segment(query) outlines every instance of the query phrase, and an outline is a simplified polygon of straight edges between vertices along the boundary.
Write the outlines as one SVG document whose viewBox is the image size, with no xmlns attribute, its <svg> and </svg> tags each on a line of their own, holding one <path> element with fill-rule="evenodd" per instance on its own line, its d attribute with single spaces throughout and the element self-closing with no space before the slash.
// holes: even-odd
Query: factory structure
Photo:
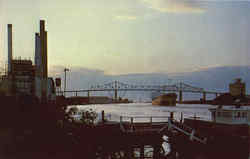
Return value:
<svg viewBox="0 0 250 159">
<path fill-rule="evenodd" d="M 48 77 L 48 60 L 47 53 L 48 55 L 47 42 L 47 32 L 45 29 L 45 21 L 40 19 L 40 32 L 35 34 L 35 54 L 34 63 L 33 65 L 32 60 L 22 59 L 21 58 L 15 59 L 13 57 L 12 33 L 12 24 L 8 24 L 8 70 L 7 74 L 1 77 L 0 84 L 0 90 L 1 94 L 8 96 L 15 96 L 26 95 L 35 96 L 41 102 L 53 101 L 56 98 L 55 87 L 53 79 Z"/>
<path fill-rule="evenodd" d="M 246 84 L 243 82 L 242 81 L 240 78 L 236 78 L 234 83 L 230 83 L 229 86 L 229 91 L 232 96 L 245 96 L 246 94 Z"/>
</svg>

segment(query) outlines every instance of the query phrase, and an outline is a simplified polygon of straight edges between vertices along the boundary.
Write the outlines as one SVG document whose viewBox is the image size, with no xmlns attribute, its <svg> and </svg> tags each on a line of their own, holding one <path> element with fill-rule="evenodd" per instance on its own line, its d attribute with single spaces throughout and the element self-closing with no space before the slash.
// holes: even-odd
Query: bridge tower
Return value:
<svg viewBox="0 0 250 159">
<path fill-rule="evenodd" d="M 181 89 L 179 92 L 179 103 L 181 104 L 183 101 L 183 95 Z"/>
<path fill-rule="evenodd" d="M 183 101 L 183 92 L 182 91 L 183 85 L 181 81 L 179 84 L 179 103 L 182 103 Z"/>
<path fill-rule="evenodd" d="M 115 94 L 115 102 L 119 101 L 118 100 L 118 90 L 117 83 L 119 82 L 115 81 L 115 90 L 114 88 Z"/>
</svg>

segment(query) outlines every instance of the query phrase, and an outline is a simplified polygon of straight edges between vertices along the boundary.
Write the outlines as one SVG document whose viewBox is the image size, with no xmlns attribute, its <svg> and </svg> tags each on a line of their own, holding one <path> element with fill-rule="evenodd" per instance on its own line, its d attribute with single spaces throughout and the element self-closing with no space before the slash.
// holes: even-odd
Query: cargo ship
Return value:
<svg viewBox="0 0 250 159">
<path fill-rule="evenodd" d="M 154 98 L 153 100 L 152 98 L 152 105 L 168 106 L 176 106 L 176 100 L 177 96 L 176 93 L 170 93 L 166 94 L 163 94 L 159 96 Z"/>
</svg>

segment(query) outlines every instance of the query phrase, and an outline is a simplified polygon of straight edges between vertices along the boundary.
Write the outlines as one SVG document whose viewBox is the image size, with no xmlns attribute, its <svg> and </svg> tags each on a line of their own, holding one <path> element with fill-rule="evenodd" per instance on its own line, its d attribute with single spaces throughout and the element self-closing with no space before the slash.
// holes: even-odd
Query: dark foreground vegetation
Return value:
<svg viewBox="0 0 250 159">
<path fill-rule="evenodd" d="M 54 103 L 38 104 L 36 99 L 28 96 L 14 97 L 7 97 L 1 96 L 0 98 L 1 104 L 0 119 L 0 158 L 7 159 L 63 159 L 86 158 L 91 158 L 94 153 L 90 147 L 93 142 L 94 138 L 89 128 L 92 127 L 93 116 L 88 119 L 84 124 L 74 122 L 66 111 L 66 106 L 64 103 L 64 98 L 61 96 L 60 102 Z M 78 132 L 84 132 L 80 129 L 85 129 L 84 134 Z"/>
</svg>

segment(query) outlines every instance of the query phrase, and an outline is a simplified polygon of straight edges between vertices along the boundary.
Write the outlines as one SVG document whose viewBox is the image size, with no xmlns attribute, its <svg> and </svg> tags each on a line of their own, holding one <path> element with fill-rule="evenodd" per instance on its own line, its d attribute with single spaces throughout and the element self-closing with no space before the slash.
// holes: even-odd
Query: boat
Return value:
<svg viewBox="0 0 250 159">
<path fill-rule="evenodd" d="M 159 96 L 152 100 L 152 105 L 156 105 L 169 106 L 176 106 L 176 100 L 177 96 L 176 93 L 169 93 L 167 94 L 163 94 Z"/>
<path fill-rule="evenodd" d="M 220 106 L 216 108 L 209 109 L 211 113 L 211 120 L 216 123 L 221 123 L 233 125 L 238 125 L 245 124 L 249 126 L 250 126 L 250 108 L 246 106 L 241 106 L 243 107 L 237 106 L 223 106 L 225 107 Z"/>
</svg>

